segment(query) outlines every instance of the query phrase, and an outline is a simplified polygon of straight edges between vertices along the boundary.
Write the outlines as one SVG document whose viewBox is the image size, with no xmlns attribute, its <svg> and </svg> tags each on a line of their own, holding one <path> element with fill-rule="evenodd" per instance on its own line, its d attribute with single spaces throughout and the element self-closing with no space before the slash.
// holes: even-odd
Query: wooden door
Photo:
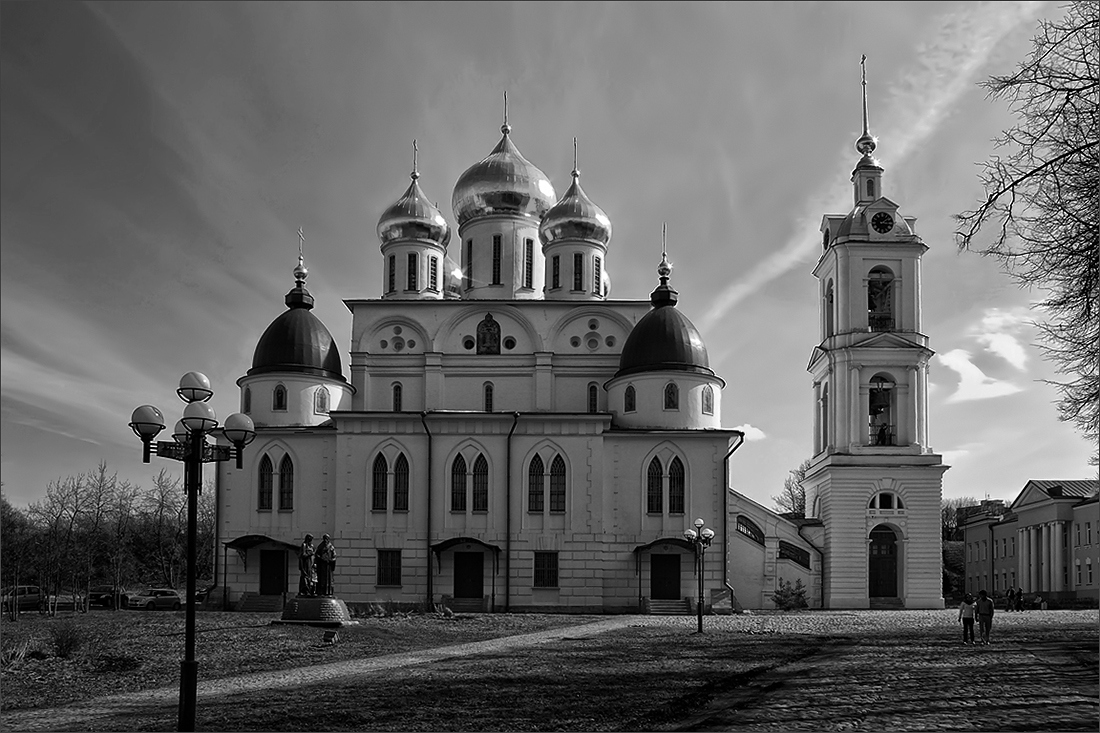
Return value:
<svg viewBox="0 0 1100 733">
<path fill-rule="evenodd" d="M 896 535 L 892 529 L 880 526 L 871 532 L 869 550 L 869 597 L 897 597 L 897 540 Z"/>
<path fill-rule="evenodd" d="M 681 589 L 680 562 L 681 554 L 651 554 L 650 558 L 651 574 L 651 598 L 656 599 L 682 599 Z"/>
<path fill-rule="evenodd" d="M 454 559 L 455 572 L 454 581 L 454 598 L 482 598 L 484 594 L 483 578 L 484 564 L 484 554 L 480 552 L 454 552 Z"/>
<path fill-rule="evenodd" d="M 286 550 L 260 550 L 260 595 L 282 595 L 286 590 Z"/>
</svg>

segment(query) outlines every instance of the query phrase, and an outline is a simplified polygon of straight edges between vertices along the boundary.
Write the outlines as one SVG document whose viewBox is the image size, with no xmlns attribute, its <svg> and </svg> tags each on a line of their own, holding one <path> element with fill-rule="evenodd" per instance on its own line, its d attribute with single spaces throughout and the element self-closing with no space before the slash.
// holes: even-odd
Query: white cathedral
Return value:
<svg viewBox="0 0 1100 733">
<path fill-rule="evenodd" d="M 506 122 L 497 147 L 461 175 L 451 195 L 458 236 L 421 189 L 415 161 L 408 190 L 379 217 L 381 296 L 345 299 L 353 318 L 347 374 L 329 329 L 315 316 L 301 256 L 286 308 L 259 337 L 251 369 L 239 380 L 242 411 L 254 418 L 258 438 L 245 450 L 243 470 L 220 463 L 217 479 L 218 594 L 239 607 L 268 600 L 276 610 L 298 589 L 297 550 L 305 534 L 330 534 L 338 552 L 333 584 L 345 603 L 445 603 L 455 610 L 632 613 L 691 609 L 701 586 L 708 609 L 773 608 L 772 594 L 782 582 L 803 582 L 810 608 L 942 608 L 940 521 L 942 459 L 928 446 L 927 405 L 928 338 L 921 333 L 921 240 L 882 189 L 882 174 L 867 127 L 864 86 L 864 132 L 855 145 L 862 156 L 852 174 L 854 204 L 849 214 L 824 216 L 822 255 L 813 273 L 820 283 L 820 342 L 811 351 L 814 453 L 806 479 L 806 517 L 777 514 L 729 488 L 729 464 L 745 436 L 721 425 L 723 379 L 710 368 L 704 340 L 680 307 L 665 257 L 649 300 L 612 300 L 608 267 L 612 222 L 580 187 L 578 170 L 560 199 L 546 175 L 519 153 Z M 698 574 L 697 547 L 683 535 L 699 516 L 716 532 Z"/>
</svg>

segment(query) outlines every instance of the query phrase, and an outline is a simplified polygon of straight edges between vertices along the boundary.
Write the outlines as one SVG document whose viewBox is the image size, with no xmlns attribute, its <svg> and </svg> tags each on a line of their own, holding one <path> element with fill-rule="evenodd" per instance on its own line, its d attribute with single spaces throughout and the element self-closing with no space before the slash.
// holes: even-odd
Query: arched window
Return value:
<svg viewBox="0 0 1100 733">
<path fill-rule="evenodd" d="M 709 385 L 704 387 L 702 394 L 702 414 L 713 415 L 714 411 L 714 395 L 713 388 Z"/>
<path fill-rule="evenodd" d="M 566 506 L 566 470 L 565 463 L 560 455 L 556 455 L 551 464 L 550 475 L 550 490 L 549 511 L 552 513 L 564 513 Z"/>
<path fill-rule="evenodd" d="M 473 512 L 484 512 L 488 510 L 488 465 L 484 455 L 479 454 L 475 460 L 473 468 Z"/>
<path fill-rule="evenodd" d="M 319 414 L 327 414 L 329 411 L 329 393 L 325 387 L 320 387 L 316 390 L 315 397 L 315 412 Z"/>
<path fill-rule="evenodd" d="M 495 321 L 491 313 L 488 313 L 482 321 L 478 324 L 476 332 L 477 339 L 476 344 L 476 353 L 490 355 L 495 354 L 500 355 L 500 334 L 501 332 L 499 323 Z"/>
<path fill-rule="evenodd" d="M 492 383 L 488 382 L 484 384 L 484 412 L 493 412 L 493 401 L 494 389 Z"/>
<path fill-rule="evenodd" d="M 282 460 L 280 464 L 279 475 L 279 507 L 280 511 L 293 510 L 293 504 L 294 468 L 291 458 L 288 454 Z"/>
<path fill-rule="evenodd" d="M 636 411 L 636 392 L 633 385 L 627 385 L 624 395 L 624 412 L 629 413 Z"/>
<path fill-rule="evenodd" d="M 593 414 L 597 413 L 599 410 L 598 393 L 598 388 L 596 384 L 590 384 L 588 387 L 588 413 Z"/>
<path fill-rule="evenodd" d="M 248 415 L 251 411 L 251 400 L 252 396 L 250 387 L 244 390 L 243 397 L 242 412 Z"/>
<path fill-rule="evenodd" d="M 663 512 L 662 467 L 658 458 L 654 457 L 650 462 L 647 473 L 647 513 L 652 514 L 660 514 Z"/>
<path fill-rule="evenodd" d="M 895 446 L 895 425 L 893 419 L 894 393 L 894 382 L 888 374 L 878 374 L 871 378 L 868 399 L 869 413 L 868 417 L 869 427 L 869 437 L 868 444 L 875 446 Z"/>
<path fill-rule="evenodd" d="M 544 464 L 540 456 L 535 455 L 532 459 L 529 465 L 528 480 L 528 511 L 533 512 L 542 512 L 544 509 Z"/>
<path fill-rule="evenodd" d="M 824 317 L 824 336 L 827 338 L 834 335 L 834 299 L 835 301 L 833 281 L 831 279 L 827 282 L 825 292 L 823 305 Z"/>
<path fill-rule="evenodd" d="M 394 464 L 394 511 L 408 511 L 409 507 L 409 486 L 410 470 L 408 460 L 403 453 L 399 455 Z"/>
<path fill-rule="evenodd" d="M 664 409 L 669 410 L 679 410 L 679 391 L 677 383 L 670 382 L 665 386 L 664 393 Z"/>
<path fill-rule="evenodd" d="M 273 411 L 287 411 L 287 395 L 286 388 L 280 384 L 274 388 L 272 406 Z"/>
<path fill-rule="evenodd" d="M 778 551 L 777 555 L 778 559 L 789 559 L 810 570 L 810 556 L 809 551 L 799 547 L 789 542 L 780 540 L 778 544 Z"/>
<path fill-rule="evenodd" d="M 384 511 L 387 507 L 387 489 L 388 467 L 387 461 L 383 455 L 379 454 L 376 458 L 373 464 L 372 475 L 372 495 L 371 508 L 375 511 Z"/>
<path fill-rule="evenodd" d="M 681 461 L 678 457 L 674 457 L 669 465 L 669 514 L 685 514 L 685 474 L 684 467 Z"/>
<path fill-rule="evenodd" d="M 873 179 L 868 179 L 866 182 L 866 189 L 868 198 L 873 198 L 875 194 L 874 193 L 874 183 Z"/>
<path fill-rule="evenodd" d="M 461 456 L 457 456 L 452 464 L 451 481 L 451 511 L 466 511 L 466 481 L 467 469 L 465 459 Z"/>
<path fill-rule="evenodd" d="M 755 542 L 763 546 L 765 542 L 764 532 L 750 519 L 744 516 L 738 515 L 736 523 L 736 528 L 739 533 L 751 539 Z"/>
<path fill-rule="evenodd" d="M 895 318 L 893 302 L 893 273 L 889 268 L 880 265 L 871 269 L 868 276 L 868 323 L 870 331 L 892 331 L 895 327 Z"/>
<path fill-rule="evenodd" d="M 392 387 L 392 412 L 401 412 L 403 408 L 402 406 L 403 402 L 403 389 L 401 383 L 394 383 Z"/>
<path fill-rule="evenodd" d="M 829 443 L 829 387 L 828 383 L 823 383 L 821 390 L 819 422 L 820 434 L 820 451 L 827 450 Z"/>
<path fill-rule="evenodd" d="M 891 492 L 879 492 L 871 498 L 868 507 L 869 509 L 890 510 L 903 510 L 904 506 L 901 497 Z"/>
<path fill-rule="evenodd" d="M 269 511 L 272 509 L 273 491 L 273 465 L 269 456 L 265 454 L 261 459 L 259 466 L 258 477 L 258 509 L 262 511 Z"/>
</svg>

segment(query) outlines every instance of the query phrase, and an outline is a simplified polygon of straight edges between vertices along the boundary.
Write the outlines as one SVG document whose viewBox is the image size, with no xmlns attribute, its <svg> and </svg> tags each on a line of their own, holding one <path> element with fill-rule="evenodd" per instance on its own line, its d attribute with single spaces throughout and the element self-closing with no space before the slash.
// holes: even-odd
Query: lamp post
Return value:
<svg viewBox="0 0 1100 733">
<path fill-rule="evenodd" d="M 234 451 L 227 446 L 208 443 L 206 438 L 219 428 L 214 409 L 206 403 L 213 395 L 208 377 L 198 372 L 189 372 L 181 378 L 177 394 L 186 404 L 182 419 L 176 423 L 172 441 L 156 442 L 156 455 L 183 463 L 187 498 L 187 577 L 185 625 L 185 651 L 181 666 L 178 731 L 195 731 L 197 678 L 198 664 L 195 658 L 195 605 L 197 522 L 197 496 L 201 492 L 203 463 L 227 461 L 235 454 L 238 469 L 242 468 L 243 449 L 256 435 L 253 422 L 247 415 L 236 413 L 228 417 L 220 433 L 233 444 Z M 143 463 L 149 463 L 153 440 L 165 427 L 163 413 L 153 405 L 144 405 L 135 409 L 129 426 L 143 443 Z"/>
<path fill-rule="evenodd" d="M 715 533 L 712 529 L 704 527 L 705 523 L 703 519 L 699 518 L 694 521 L 695 529 L 688 528 L 683 533 L 686 540 L 692 544 L 695 551 L 698 580 L 698 599 L 697 603 L 698 633 L 703 633 L 704 580 L 704 557 L 705 551 L 710 545 Z"/>
</svg>

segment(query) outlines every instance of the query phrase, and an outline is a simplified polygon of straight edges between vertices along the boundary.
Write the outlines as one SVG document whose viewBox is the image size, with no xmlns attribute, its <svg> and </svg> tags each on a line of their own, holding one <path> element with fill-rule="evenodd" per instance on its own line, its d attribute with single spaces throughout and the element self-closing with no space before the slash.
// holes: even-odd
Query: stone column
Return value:
<svg viewBox="0 0 1100 733">
<path fill-rule="evenodd" d="M 1052 589 L 1053 568 L 1052 567 L 1053 554 L 1052 549 L 1052 527 L 1050 521 L 1042 525 L 1043 562 L 1041 580 L 1042 578 L 1042 589 L 1044 594 L 1049 593 Z"/>
<path fill-rule="evenodd" d="M 1063 568 L 1065 560 L 1062 540 L 1063 536 L 1064 522 L 1058 521 L 1052 523 L 1053 558 L 1052 581 L 1051 590 L 1057 592 L 1065 591 Z"/>
<path fill-rule="evenodd" d="M 1027 529 L 1029 541 L 1030 566 L 1029 571 L 1029 586 L 1028 591 L 1032 593 L 1040 592 L 1040 564 L 1041 560 L 1039 540 L 1040 534 L 1038 526 L 1029 526 Z"/>
<path fill-rule="evenodd" d="M 1017 531 L 1017 570 L 1016 577 L 1017 587 L 1022 588 L 1027 585 L 1028 579 L 1028 571 L 1030 560 L 1030 556 L 1027 532 L 1026 528 L 1019 528 Z"/>
</svg>

